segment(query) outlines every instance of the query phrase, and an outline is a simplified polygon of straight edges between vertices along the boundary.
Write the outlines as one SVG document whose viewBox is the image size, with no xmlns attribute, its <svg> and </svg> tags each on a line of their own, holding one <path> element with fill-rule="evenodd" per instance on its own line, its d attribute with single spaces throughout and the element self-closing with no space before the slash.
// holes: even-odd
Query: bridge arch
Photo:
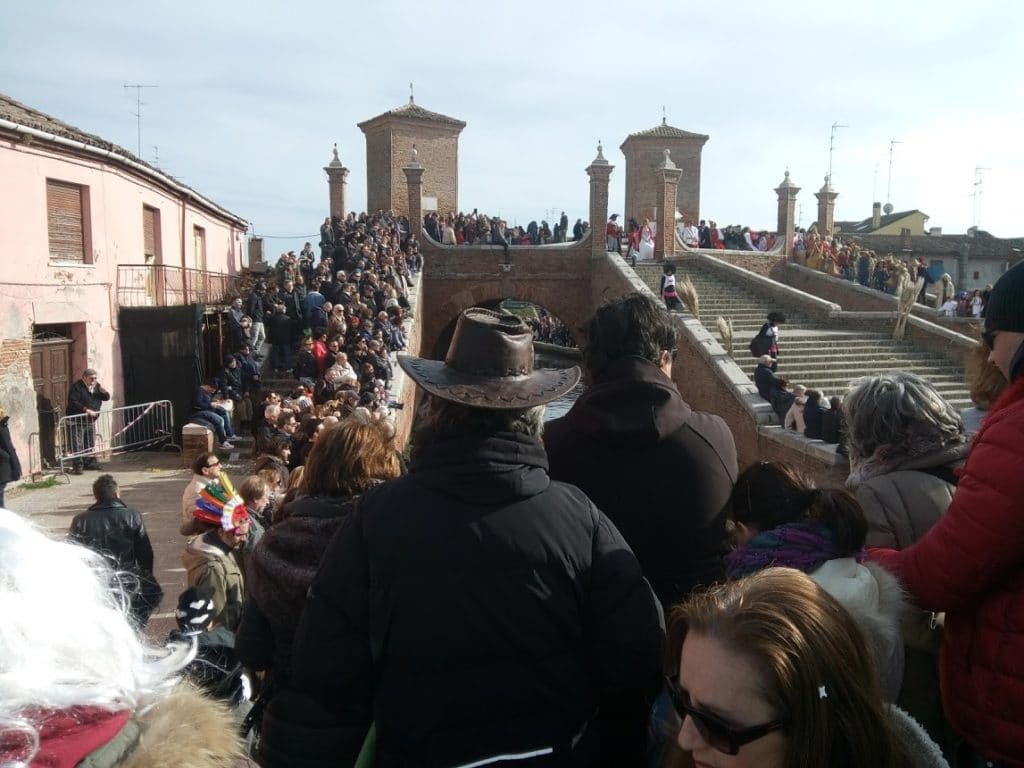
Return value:
<svg viewBox="0 0 1024 768">
<path fill-rule="evenodd" d="M 555 250 L 526 248 L 512 250 L 511 263 L 504 263 L 501 248 L 463 246 L 458 251 L 435 249 L 428 245 L 424 250 L 424 269 L 421 276 L 421 319 L 420 354 L 441 358 L 446 350 L 446 345 L 438 351 L 445 331 L 454 328 L 455 321 L 462 311 L 472 306 L 493 306 L 505 299 L 524 301 L 542 307 L 564 323 L 578 342 L 581 337 L 581 330 L 594 311 L 592 295 L 592 258 L 580 246 Z"/>
<path fill-rule="evenodd" d="M 482 300 L 470 305 L 490 309 L 498 309 L 501 304 L 506 301 L 527 302 L 534 305 L 538 309 L 546 312 L 555 319 L 566 325 L 573 341 L 578 344 L 579 330 L 554 310 L 537 302 L 515 296 L 509 296 Z M 447 323 L 441 330 L 434 342 L 432 347 L 424 347 L 423 352 L 432 359 L 443 359 L 453 336 L 458 316 L 464 310 L 460 309 L 452 315 Z"/>
</svg>

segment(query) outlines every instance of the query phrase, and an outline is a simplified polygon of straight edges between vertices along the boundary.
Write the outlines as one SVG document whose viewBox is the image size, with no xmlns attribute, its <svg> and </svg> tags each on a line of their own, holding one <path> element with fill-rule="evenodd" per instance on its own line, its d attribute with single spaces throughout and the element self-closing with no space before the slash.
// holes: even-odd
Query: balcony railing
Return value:
<svg viewBox="0 0 1024 768">
<path fill-rule="evenodd" d="M 227 303 L 233 297 L 240 294 L 242 276 L 164 265 L 119 265 L 117 292 L 119 305 L 132 307 L 145 306 L 177 306 L 196 303 L 211 304 Z"/>
</svg>

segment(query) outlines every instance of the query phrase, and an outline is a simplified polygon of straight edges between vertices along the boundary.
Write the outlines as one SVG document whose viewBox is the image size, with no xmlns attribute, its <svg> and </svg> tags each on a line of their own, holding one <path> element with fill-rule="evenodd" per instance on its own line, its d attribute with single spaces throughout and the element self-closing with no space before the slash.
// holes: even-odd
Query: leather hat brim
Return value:
<svg viewBox="0 0 1024 768">
<path fill-rule="evenodd" d="M 581 372 L 578 366 L 565 369 L 537 369 L 528 375 L 508 377 L 491 377 L 463 373 L 449 366 L 443 361 L 424 359 L 409 355 L 398 355 L 398 364 L 418 385 L 431 394 L 445 400 L 473 407 L 506 410 L 530 408 L 548 403 L 561 397 L 570 391 L 580 380 Z"/>
</svg>

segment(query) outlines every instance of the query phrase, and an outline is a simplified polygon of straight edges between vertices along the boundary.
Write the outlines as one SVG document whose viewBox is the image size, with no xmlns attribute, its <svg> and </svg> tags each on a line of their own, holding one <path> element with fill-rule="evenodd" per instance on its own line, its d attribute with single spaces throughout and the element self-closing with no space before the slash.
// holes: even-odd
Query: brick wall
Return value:
<svg viewBox="0 0 1024 768">
<path fill-rule="evenodd" d="M 392 202 L 394 196 L 404 198 L 405 186 L 403 177 L 397 195 L 393 185 L 390 132 L 383 126 L 374 129 L 366 134 L 366 172 L 367 194 L 367 212 L 373 212 L 379 209 L 386 210 L 393 207 Z M 407 205 L 403 203 L 401 208 L 405 209 Z"/>
<path fill-rule="evenodd" d="M 10 418 L 9 429 L 15 448 L 21 462 L 23 475 L 28 476 L 30 469 L 30 462 L 28 436 L 38 430 L 38 415 L 36 409 L 36 399 L 31 372 L 30 358 L 32 346 L 32 339 L 30 333 L 22 337 L 0 340 L 0 405 Z"/>
<path fill-rule="evenodd" d="M 394 209 L 399 215 L 408 216 L 408 203 L 405 176 L 401 168 L 410 162 L 415 143 L 418 162 L 424 167 L 422 196 L 437 198 L 438 210 L 444 213 L 458 209 L 458 131 L 417 121 L 397 120 L 373 129 L 366 135 L 367 153 L 367 210 Z"/>
<path fill-rule="evenodd" d="M 664 138 L 641 139 L 631 138 L 622 147 L 626 158 L 625 181 L 624 224 L 633 216 L 641 223 L 645 217 L 653 219 L 657 204 L 657 195 L 660 178 L 656 171 L 664 159 L 663 151 L 667 148 L 671 151 L 671 160 L 683 171 L 678 184 L 676 205 L 686 221 L 698 221 L 700 217 L 700 183 L 702 139 L 691 140 Z"/>
<path fill-rule="evenodd" d="M 590 300 L 590 258 L 588 241 L 561 246 L 515 247 L 510 248 L 510 266 L 506 271 L 502 247 L 496 246 L 439 246 L 425 239 L 420 243 L 424 254 L 424 269 L 421 276 L 421 292 L 425 298 L 422 313 L 421 349 L 424 355 L 440 357 L 444 351 L 437 348 L 439 342 L 463 309 L 508 298 L 526 301 L 542 306 L 568 325 L 575 336 L 592 311 Z"/>
</svg>

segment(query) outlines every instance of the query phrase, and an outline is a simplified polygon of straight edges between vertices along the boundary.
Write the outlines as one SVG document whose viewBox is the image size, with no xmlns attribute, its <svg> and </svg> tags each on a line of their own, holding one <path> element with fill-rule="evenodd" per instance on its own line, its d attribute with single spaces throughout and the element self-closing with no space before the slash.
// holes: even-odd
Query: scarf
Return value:
<svg viewBox="0 0 1024 768">
<path fill-rule="evenodd" d="M 83 759 L 116 737 L 129 722 L 130 712 L 125 710 L 113 712 L 94 706 L 81 706 L 60 710 L 43 710 L 27 711 L 24 716 L 38 728 L 39 750 L 31 762 L 31 766 L 46 766 L 50 768 L 73 768 L 81 763 Z M 0 732 L 0 763 L 24 759 L 31 748 L 27 733 L 13 728 L 3 728 Z"/>
<path fill-rule="evenodd" d="M 790 567 L 809 574 L 826 562 L 841 556 L 834 548 L 831 532 L 819 523 L 806 521 L 783 525 L 756 535 L 743 546 L 725 556 L 726 573 L 730 579 L 738 579 L 772 566 Z M 862 560 L 862 553 L 857 553 L 856 560 Z"/>
</svg>

